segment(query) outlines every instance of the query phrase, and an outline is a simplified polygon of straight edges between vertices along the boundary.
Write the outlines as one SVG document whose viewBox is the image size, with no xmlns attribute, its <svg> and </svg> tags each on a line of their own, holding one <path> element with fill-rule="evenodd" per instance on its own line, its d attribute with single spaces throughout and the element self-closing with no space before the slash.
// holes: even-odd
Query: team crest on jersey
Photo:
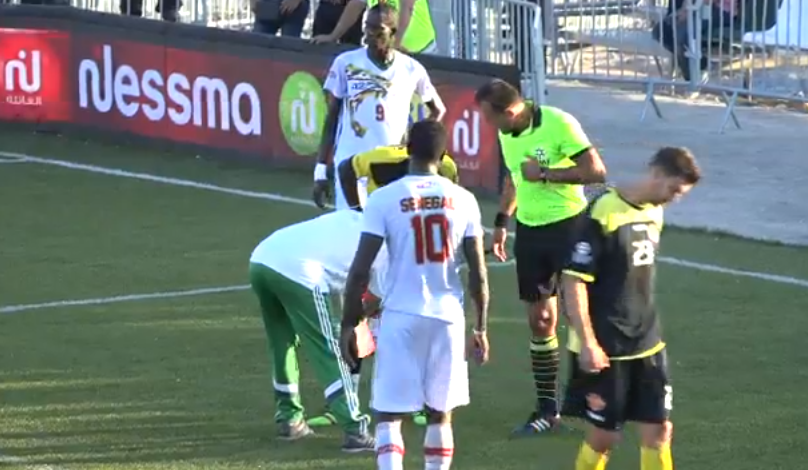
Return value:
<svg viewBox="0 0 808 470">
<path fill-rule="evenodd" d="M 541 148 L 537 148 L 534 152 L 534 156 L 538 161 L 541 166 L 545 166 L 549 165 L 549 159 L 548 159 L 545 151 Z"/>
<path fill-rule="evenodd" d="M 433 187 L 437 184 L 436 183 L 432 181 L 427 181 L 417 184 L 416 187 L 418 189 L 424 189 L 428 188 Z"/>
<path fill-rule="evenodd" d="M 592 248 L 590 244 L 582 241 L 577 243 L 574 248 L 572 256 L 572 261 L 577 264 L 582 264 L 584 265 L 590 263 L 592 260 Z"/>
<path fill-rule="evenodd" d="M 347 101 L 348 111 L 351 127 L 357 137 L 362 138 L 367 132 L 367 128 L 360 123 L 355 117 L 359 108 L 367 98 L 373 98 L 378 100 L 387 96 L 390 87 L 392 83 L 391 80 L 349 63 L 345 70 L 350 96 Z"/>
</svg>

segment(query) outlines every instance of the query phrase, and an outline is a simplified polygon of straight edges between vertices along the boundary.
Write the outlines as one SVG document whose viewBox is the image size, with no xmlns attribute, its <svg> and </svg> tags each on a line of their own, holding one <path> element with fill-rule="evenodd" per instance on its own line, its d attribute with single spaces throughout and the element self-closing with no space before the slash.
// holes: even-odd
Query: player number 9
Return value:
<svg viewBox="0 0 808 470">
<path fill-rule="evenodd" d="M 451 243 L 449 239 L 448 220 L 444 214 L 433 214 L 423 217 L 419 215 L 415 216 L 411 219 L 411 225 L 414 231 L 415 239 L 415 256 L 417 265 L 421 265 L 426 262 L 435 263 L 441 263 L 446 261 L 450 254 Z"/>
<path fill-rule="evenodd" d="M 380 122 L 385 120 L 385 110 L 382 104 L 378 103 L 375 107 L 375 115 L 376 121 L 380 121 Z"/>
</svg>

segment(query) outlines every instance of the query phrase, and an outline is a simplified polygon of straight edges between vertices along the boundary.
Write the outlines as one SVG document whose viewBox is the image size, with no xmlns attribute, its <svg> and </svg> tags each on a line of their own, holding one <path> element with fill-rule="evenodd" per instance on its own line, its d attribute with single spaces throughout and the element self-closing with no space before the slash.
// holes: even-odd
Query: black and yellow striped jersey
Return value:
<svg viewBox="0 0 808 470">
<path fill-rule="evenodd" d="M 396 146 L 381 146 L 367 152 L 361 153 L 351 157 L 351 163 L 357 179 L 367 178 L 367 194 L 369 195 L 378 188 L 403 177 L 408 173 L 409 160 L 406 146 L 398 145 Z M 449 155 L 445 153 L 439 168 L 439 174 L 449 179 L 455 183 L 459 183 L 459 176 L 456 164 Z"/>
<path fill-rule="evenodd" d="M 659 320 L 654 300 L 655 265 L 663 222 L 663 210 L 661 206 L 652 205 L 636 206 L 622 198 L 617 189 L 609 189 L 588 204 L 586 224 L 578 235 L 568 264 L 563 273 L 581 278 L 587 285 L 589 312 L 594 332 L 600 345 L 612 360 L 627 360 L 649 356 L 664 348 Z"/>
</svg>

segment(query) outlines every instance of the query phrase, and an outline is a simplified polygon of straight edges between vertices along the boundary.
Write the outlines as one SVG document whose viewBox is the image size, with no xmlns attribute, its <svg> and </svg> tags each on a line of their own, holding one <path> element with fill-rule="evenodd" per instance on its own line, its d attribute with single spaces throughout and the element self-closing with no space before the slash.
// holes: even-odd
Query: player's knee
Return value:
<svg viewBox="0 0 808 470">
<path fill-rule="evenodd" d="M 451 424 L 451 412 L 442 412 L 426 407 L 427 420 L 428 424 L 433 425 Z"/>
<path fill-rule="evenodd" d="M 609 430 L 592 427 L 587 435 L 586 442 L 594 451 L 602 454 L 610 452 L 619 442 L 621 439 L 621 434 L 619 431 Z"/>
<path fill-rule="evenodd" d="M 544 336 L 551 335 L 555 333 L 557 319 L 554 310 L 549 307 L 550 302 L 552 299 L 539 301 L 528 304 L 528 312 L 529 322 L 532 332 L 536 336 Z"/>
<path fill-rule="evenodd" d="M 673 429 L 673 425 L 671 421 L 667 421 L 657 424 L 645 424 L 640 427 L 641 438 L 642 446 L 650 448 L 658 448 L 668 444 L 672 441 Z"/>
</svg>

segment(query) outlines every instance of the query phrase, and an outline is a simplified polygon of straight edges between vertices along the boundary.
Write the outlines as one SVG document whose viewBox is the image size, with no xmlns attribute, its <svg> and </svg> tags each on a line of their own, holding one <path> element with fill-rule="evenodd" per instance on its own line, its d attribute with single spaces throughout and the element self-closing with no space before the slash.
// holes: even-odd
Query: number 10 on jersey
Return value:
<svg viewBox="0 0 808 470">
<path fill-rule="evenodd" d="M 451 242 L 449 238 L 449 225 L 447 217 L 443 214 L 431 214 L 426 216 L 417 215 L 411 218 L 411 225 L 414 232 L 415 246 L 415 256 L 417 265 L 421 265 L 427 262 L 432 263 L 443 263 L 450 257 L 451 249 Z"/>
</svg>

